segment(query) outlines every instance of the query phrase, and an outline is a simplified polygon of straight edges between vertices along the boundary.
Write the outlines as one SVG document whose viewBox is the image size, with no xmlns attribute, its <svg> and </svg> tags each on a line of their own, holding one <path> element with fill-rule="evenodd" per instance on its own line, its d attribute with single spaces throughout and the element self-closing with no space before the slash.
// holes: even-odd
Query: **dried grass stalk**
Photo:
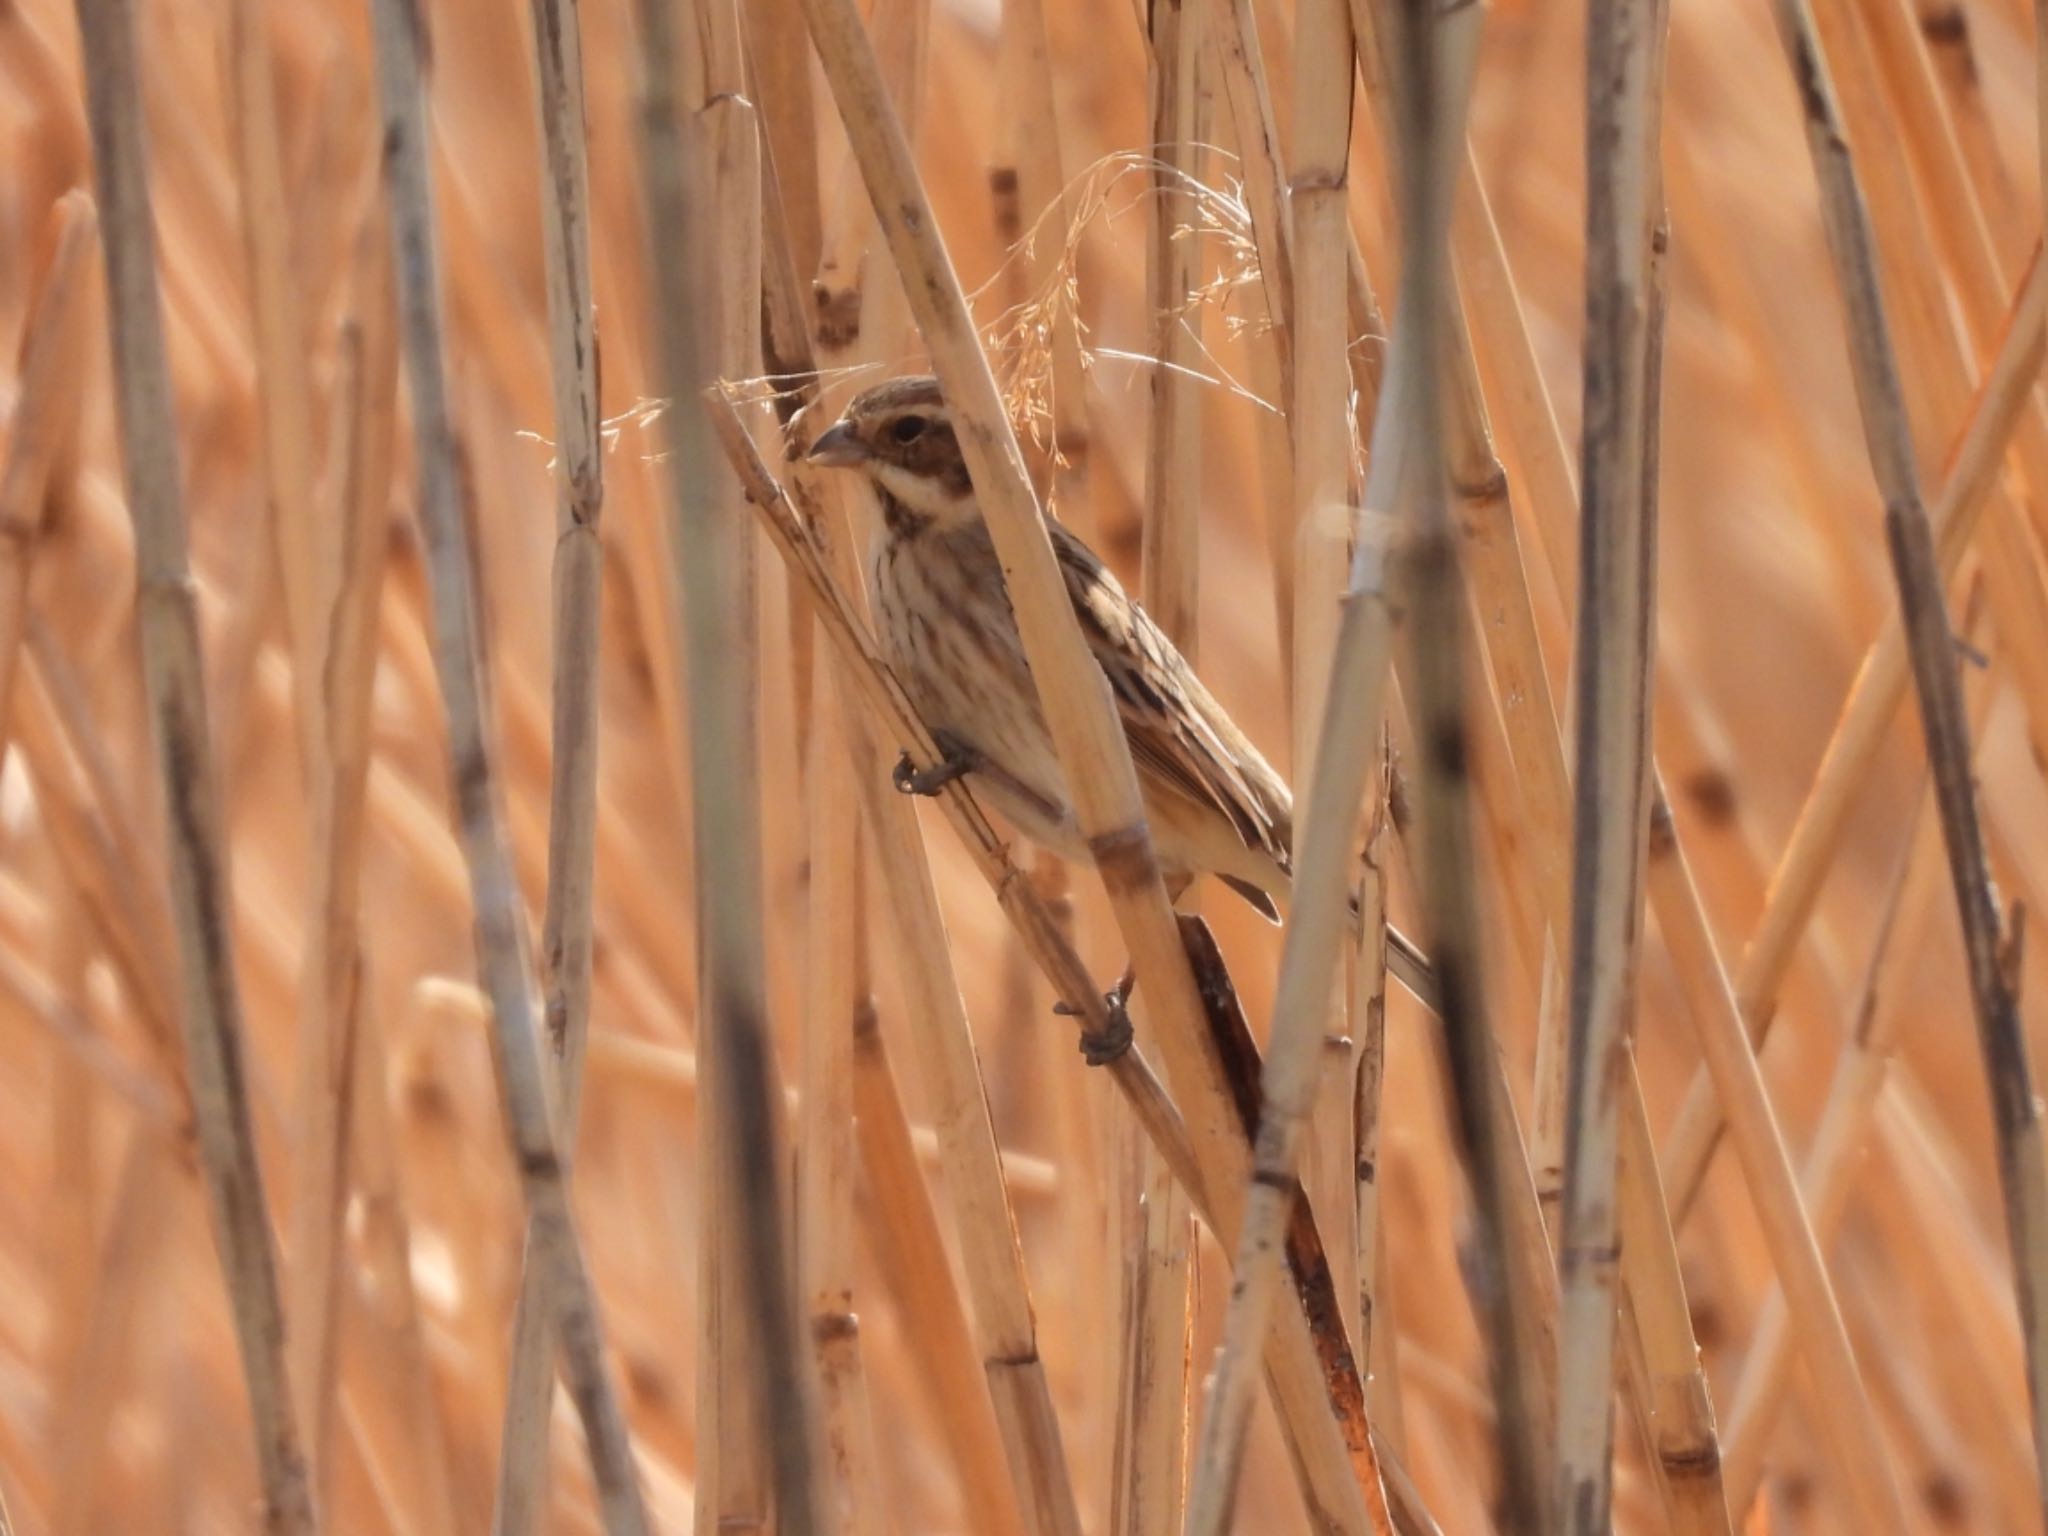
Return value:
<svg viewBox="0 0 2048 1536">
<path fill-rule="evenodd" d="M 150 198 L 132 15 L 126 0 L 79 0 L 95 177 L 102 218 L 112 351 L 126 490 L 136 543 L 138 624 L 153 741 L 166 802 L 171 893 L 181 965 L 179 1007 L 203 1173 L 236 1328 L 255 1435 L 267 1531 L 296 1535 L 317 1530 L 312 1492 L 287 1381 L 283 1306 L 261 1170 L 255 1153 L 229 917 L 230 900 L 216 797 L 156 268 L 156 233 Z"/>
</svg>

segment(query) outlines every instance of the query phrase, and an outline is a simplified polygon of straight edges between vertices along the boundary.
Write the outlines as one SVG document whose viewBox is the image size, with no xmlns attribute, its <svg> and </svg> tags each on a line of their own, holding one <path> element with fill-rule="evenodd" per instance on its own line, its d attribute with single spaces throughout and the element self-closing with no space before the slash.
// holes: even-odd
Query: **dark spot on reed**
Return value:
<svg viewBox="0 0 2048 1536">
<path fill-rule="evenodd" d="M 1706 767 L 1691 773 L 1684 781 L 1683 792 L 1690 803 L 1708 825 L 1717 828 L 1727 827 L 1735 820 L 1738 808 L 1738 796 L 1734 783 L 1727 773 L 1716 767 Z"/>
<path fill-rule="evenodd" d="M 1969 1499 L 1962 1481 L 1951 1469 L 1938 1469 L 1928 1473 L 1921 1481 L 1920 1496 L 1929 1516 L 1938 1526 L 1962 1529 L 1969 1525 Z"/>
</svg>

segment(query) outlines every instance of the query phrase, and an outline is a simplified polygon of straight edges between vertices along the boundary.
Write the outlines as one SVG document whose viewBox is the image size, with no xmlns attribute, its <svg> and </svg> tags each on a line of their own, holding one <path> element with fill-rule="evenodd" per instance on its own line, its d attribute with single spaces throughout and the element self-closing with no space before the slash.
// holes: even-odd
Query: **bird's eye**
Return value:
<svg viewBox="0 0 2048 1536">
<path fill-rule="evenodd" d="M 924 434 L 927 424 L 923 417 L 916 416 L 905 416 L 897 420 L 890 431 L 894 441 L 900 444 L 907 444 L 915 441 Z"/>
</svg>

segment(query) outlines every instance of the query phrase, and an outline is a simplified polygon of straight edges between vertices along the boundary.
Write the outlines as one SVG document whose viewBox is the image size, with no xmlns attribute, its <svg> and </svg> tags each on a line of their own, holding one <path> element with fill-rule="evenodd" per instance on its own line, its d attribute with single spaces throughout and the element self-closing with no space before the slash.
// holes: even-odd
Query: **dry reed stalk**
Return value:
<svg viewBox="0 0 2048 1536">
<path fill-rule="evenodd" d="M 764 989 L 757 1063 L 763 1078 L 759 1126 L 732 1122 L 728 1059 L 720 1031 L 704 1034 L 705 1069 L 711 1089 L 699 1130 L 713 1176 L 699 1214 L 706 1265 L 716 1265 L 715 1301 L 700 1317 L 712 1373 L 699 1388 L 699 1484 L 707 1482 L 705 1448 L 714 1459 L 713 1498 L 698 1505 L 698 1529 L 765 1527 L 771 1512 L 771 1445 L 775 1422 L 763 1391 L 763 1351 L 776 1347 L 753 1314 L 766 1300 L 753 1294 L 762 1279 L 749 1256 L 763 1212 L 733 1198 L 750 1159 L 763 1157 L 786 1170 L 789 1138 L 781 1124 L 782 1092 Z M 760 313 L 763 176 L 754 108 L 744 96 L 743 45 L 732 0 L 708 0 L 692 7 L 703 71 L 702 102 L 685 98 L 692 119 L 685 142 L 700 158 L 698 175 L 709 206 L 719 209 L 706 252 L 716 300 L 709 332 L 712 378 L 756 377 L 760 370 Z M 726 465 L 713 451 L 703 465 L 712 482 L 703 511 L 717 519 L 718 537 L 709 551 L 722 607 L 714 666 L 731 702 L 723 769 L 745 793 L 724 805 L 724 813 L 744 818 L 725 833 L 751 851 L 764 848 L 759 785 L 762 775 L 762 605 L 755 538 Z M 775 951 L 775 931 L 759 929 L 762 985 L 791 967 Z M 670 533 L 671 561 L 704 558 L 687 543 L 686 525 Z M 758 925 L 765 866 L 744 909 Z M 792 1328 L 790 1368 L 801 1365 L 807 1355 Z M 671 588 L 676 602 L 687 602 L 689 589 L 679 581 Z M 755 1071 L 755 1062 L 737 1062 L 744 1075 Z M 785 1293 L 793 1310 L 797 1294 L 793 1284 Z"/>
<path fill-rule="evenodd" d="M 485 690 L 482 620 L 474 583 L 464 502 L 468 489 L 448 396 L 431 189 L 423 59 L 426 19 L 408 0 L 377 0 L 371 15 L 401 337 L 412 406 L 419 489 L 417 510 L 431 589 L 434 653 L 448 735 L 455 817 L 470 885 L 478 973 L 490 1003 L 503 1124 L 529 1217 L 529 1252 L 540 1266 L 554 1271 L 559 1301 L 555 1319 L 570 1387 L 584 1428 L 604 1524 L 610 1536 L 644 1532 L 647 1523 L 623 1416 L 605 1369 L 598 1304 L 568 1201 L 564 1164 L 550 1120 L 549 1088 L 526 972 L 523 916 L 498 802 Z"/>
<path fill-rule="evenodd" d="M 1351 547 L 1356 500 L 1347 280 L 1351 253 L 1348 216 L 1354 73 L 1352 28 L 1347 0 L 1319 0 L 1296 14 L 1293 160 L 1288 168 L 1295 288 L 1291 530 L 1285 555 L 1293 564 L 1291 671 L 1293 791 L 1299 805 L 1310 803 L 1317 742 Z M 1308 1108 L 1307 1140 L 1300 1159 L 1301 1184 L 1327 1243 L 1337 1290 L 1347 1299 L 1356 1294 L 1355 1177 L 1352 1040 L 1345 1025 L 1342 974 L 1333 965 L 1322 1013 L 1318 1100 Z"/>
<path fill-rule="evenodd" d="M 1979 823 L 1969 744 L 1934 527 L 1922 500 L 1907 431 L 1904 399 L 1877 274 L 1873 233 L 1810 9 L 1800 0 L 1781 0 L 1778 15 L 1788 51 L 1804 88 L 1802 101 L 1822 192 L 1823 216 L 1851 329 L 1851 355 L 1869 451 L 1885 505 L 1885 520 L 1929 759 L 1964 932 L 1971 987 L 1991 1093 L 2001 1181 L 2026 1353 L 2037 1463 L 2048 1469 L 2048 1155 L 2017 1010 L 2016 954 L 2008 953 Z M 2006 562 L 2002 551 L 1987 565 L 1987 575 Z"/>
<path fill-rule="evenodd" d="M 732 518 L 698 393 L 759 319 L 739 308 L 758 293 L 732 247 L 719 248 L 692 205 L 718 188 L 757 198 L 761 179 L 750 149 L 751 113 L 743 100 L 723 96 L 685 126 L 675 23 L 666 6 L 653 0 L 640 8 L 643 69 L 639 114 L 651 268 L 662 276 L 655 321 L 656 374 L 672 407 L 663 415 L 671 455 L 669 549 L 689 693 L 689 749 L 703 998 L 701 1049 L 717 1059 L 706 1161 L 730 1214 L 721 1231 L 734 1251 L 716 1270 L 721 1293 L 701 1311 L 718 1358 L 699 1367 L 720 1372 L 722 1420 L 701 1427 L 732 1430 L 743 1411 L 731 1394 L 745 1389 L 726 1372 L 726 1319 L 744 1319 L 757 1357 L 760 1453 L 770 1465 L 778 1517 L 791 1531 L 810 1532 L 819 1518 L 814 1403 L 797 1327 L 781 1206 L 781 1129 L 765 995 L 757 786 L 743 771 L 758 760 L 746 667 L 728 665 L 728 656 L 755 643 L 747 524 Z M 723 1459 L 712 1470 L 710 1499 L 721 1501 L 753 1496 Z M 758 216 L 728 236 L 743 243 L 759 239 Z"/>
<path fill-rule="evenodd" d="M 4 456 L 0 456 L 0 755 L 4 755 L 26 618 L 31 561 L 52 489 L 74 452 L 87 352 L 86 326 L 91 316 L 86 267 L 99 225 L 91 198 L 81 190 L 68 193 L 51 208 L 41 240 L 44 256 L 29 303 L 17 358 L 19 402 L 10 422 Z"/>
<path fill-rule="evenodd" d="M 154 743 L 167 807 L 171 892 L 182 970 L 179 1008 L 210 1210 L 235 1322 L 256 1442 L 267 1530 L 279 1533 L 312 1532 L 318 1525 L 286 1375 L 283 1304 L 247 1094 L 225 865 L 220 837 L 170 392 L 157 285 L 156 254 L 131 11 L 124 0 L 79 0 L 96 184 L 102 217 L 111 340 L 126 488 L 137 548 L 137 618 Z"/>
<path fill-rule="evenodd" d="M 1157 1016 L 1161 1038 L 1220 1234 L 1233 1241 L 1248 1169 L 1248 1155 L 1212 1045 L 1205 1043 L 1193 981 L 1150 847 L 1126 743 L 1072 612 L 1015 440 L 866 34 L 850 0 L 805 0 L 807 21 L 876 212 L 947 396 L 971 475 L 1002 560 L 1026 650 L 1077 810 L 1138 977 Z M 1367 1524 L 1353 1457 L 1371 1458 L 1369 1444 L 1346 1445 L 1326 1413 L 1326 1398 L 1303 1317 L 1283 1342 L 1283 1415 L 1313 1507 L 1350 1530 Z"/>
<path fill-rule="evenodd" d="M 964 1303 L 954 1282 L 939 1223 L 871 999 L 864 998 L 854 1021 L 852 1076 L 856 1132 L 869 1189 L 877 1249 L 901 1314 L 917 1322 L 905 1335 L 934 1401 L 941 1406 L 939 1421 L 958 1471 L 963 1500 L 990 1536 L 1011 1536 L 1024 1530 L 998 1424 Z"/>
<path fill-rule="evenodd" d="M 839 703 L 831 670 L 815 669 L 811 743 L 815 758 L 809 777 L 811 885 L 799 1080 L 803 1101 L 797 1141 L 798 1254 L 802 1293 L 818 1363 L 826 1479 L 831 1499 L 828 1527 L 855 1536 L 878 1536 L 884 1527 L 855 1298 L 853 1231 L 855 1035 L 865 995 L 861 953 L 865 925 L 856 917 L 861 881 L 858 799 L 848 781 Z"/>
<path fill-rule="evenodd" d="M 1516 541 L 1505 473 L 1495 454 L 1471 345 L 1453 288 L 1446 298 L 1449 320 L 1443 363 L 1450 371 L 1443 392 L 1450 491 L 1457 498 L 1462 555 L 1473 598 L 1467 612 L 1475 650 L 1492 669 L 1499 731 L 1505 734 L 1512 771 L 1485 773 L 1484 765 L 1500 744 L 1496 732 L 1482 729 L 1473 743 L 1482 766 L 1481 786 L 1523 782 L 1520 818 L 1534 830 L 1519 840 L 1531 855 L 1507 859 L 1510 895 L 1521 910 L 1517 930 L 1529 936 L 1531 965 L 1554 966 L 1551 953 L 1532 938 L 1543 931 L 1536 913 L 1547 907 L 1550 933 L 1568 932 L 1569 888 L 1566 856 L 1569 789 L 1525 574 Z M 1502 1080 L 1495 1087 L 1496 1141 L 1507 1158 L 1504 1213 L 1511 1289 L 1525 1301 L 1522 1363 L 1534 1384 L 1529 1393 L 1543 1444 L 1552 1439 L 1558 1355 L 1553 1265 L 1539 1203 L 1542 1195 Z M 1361 68 L 1381 80 L 1395 78 L 1379 32 L 1358 27 Z M 1450 44 L 1467 52 L 1477 46 L 1478 13 L 1475 8 L 1446 17 Z M 1542 1038 L 1555 1032 L 1555 998 L 1546 987 L 1539 1019 L 1538 1063 L 1551 1068 L 1560 1054 Z M 1507 813 L 1498 794 L 1481 794 L 1479 803 L 1501 829 Z M 1538 1082 L 1538 1117 L 1554 1113 L 1544 1082 Z M 1395 140 L 1393 124 L 1383 111 L 1382 136 Z M 1354 20 L 1372 15 L 1370 6 L 1353 5 Z M 1500 1079 L 1497 1059 L 1489 1069 Z"/>
<path fill-rule="evenodd" d="M 1195 1299 L 1192 1230 L 1187 1199 L 1157 1156 L 1130 1130 L 1128 1188 L 1119 1217 L 1128 1234 L 1122 1244 L 1118 1365 L 1109 1529 L 1120 1536 L 1178 1531 L 1185 1498 L 1189 1387 L 1192 1368 L 1192 1322 Z"/>
<path fill-rule="evenodd" d="M 796 273 L 816 274 L 822 246 L 818 141 L 812 72 L 808 52 L 799 42 L 803 21 L 796 0 L 758 0 L 742 8 L 741 20 L 748 32 L 749 95 L 761 116 L 763 161 L 772 166 L 775 195 L 769 223 L 780 235 L 767 241 L 770 249 L 784 243 Z M 769 372 L 780 372 L 771 362 Z"/>
<path fill-rule="evenodd" d="M 1657 1174 L 1654 1145 L 1647 1119 L 1625 1104 L 1621 1117 L 1617 1190 L 1621 1233 L 1622 1336 L 1637 1423 L 1674 1536 L 1731 1536 L 1731 1519 L 1723 1488 L 1722 1451 L 1671 1222 Z M 1640 1081 L 1629 1083 L 1633 1104 L 1641 1103 Z M 1633 1058 L 1627 1068 L 1635 1079 Z"/>
<path fill-rule="evenodd" d="M 542 154 L 540 181 L 555 449 L 556 537 L 552 571 L 551 696 L 548 868 L 539 960 L 548 1083 L 556 1134 L 565 1152 L 573 1155 L 580 1115 L 583 1062 L 591 1004 L 597 800 L 603 480 L 597 347 L 590 254 L 590 212 L 580 18 L 575 0 L 534 0 L 529 9 Z M 548 1498 L 548 1431 L 554 1387 L 554 1298 L 543 1265 L 523 1263 L 499 1456 L 493 1527 L 498 1536 L 526 1536 L 541 1526 Z"/>
<path fill-rule="evenodd" d="M 1198 651 L 1202 480 L 1201 310 L 1196 300 L 1204 252 L 1191 188 L 1201 172 L 1208 118 L 1204 66 L 1213 0 L 1157 0 L 1144 14 L 1150 91 L 1151 169 L 1146 232 L 1146 297 L 1155 361 L 1147 387 L 1145 508 L 1141 531 L 1141 600 L 1191 665 Z M 1115 1145 L 1112 1233 L 1118 1235 L 1122 1347 L 1118 1359 L 1111 1515 L 1114 1536 L 1176 1536 L 1185 1514 L 1194 1317 L 1197 1302 L 1187 1196 L 1131 1116 L 1119 1114 L 1112 1124 Z"/>
<path fill-rule="evenodd" d="M 1561 1306 L 1558 1434 L 1552 1529 L 1575 1536 L 1594 1536 L 1610 1527 L 1613 1501 L 1612 1394 L 1616 1316 L 1621 1283 L 1618 1169 L 1623 1099 L 1628 1095 L 1632 1025 L 1642 918 L 1642 873 L 1650 752 L 1650 701 L 1656 641 L 1656 503 L 1653 448 L 1650 242 L 1659 150 L 1662 8 L 1646 0 L 1590 12 L 1587 35 L 1587 249 L 1578 629 L 1575 650 L 1575 756 L 1569 1057 L 1567 1062 L 1563 1214 L 1559 1234 Z"/>
<path fill-rule="evenodd" d="M 1867 649 L 1770 885 L 1735 981 L 1735 1001 L 1758 1043 L 1772 1024 L 1774 1000 L 1847 828 L 1849 813 L 1906 690 L 1908 658 L 1904 634 L 1894 613 Z M 1955 446 L 1933 514 L 1937 557 L 1943 571 L 1952 573 L 1972 538 L 2041 367 L 2044 318 L 2048 318 L 2048 272 L 2038 246 L 2002 329 L 1999 345 Z M 1669 1135 L 1662 1160 L 1675 1214 L 1681 1221 L 1696 1195 L 1722 1126 L 1703 1080 L 1695 1078 Z"/>
<path fill-rule="evenodd" d="M 1515 1245 L 1510 1208 L 1517 1200 L 1517 1152 L 1480 984 L 1462 650 L 1465 596 L 1443 482 L 1442 403 L 1436 347 L 1416 347 L 1411 404 L 1418 482 L 1410 569 L 1416 729 L 1422 743 L 1419 812 L 1423 903 L 1440 1003 L 1458 1141 L 1479 1224 L 1473 1288 L 1495 1386 L 1504 1518 L 1514 1529 L 1547 1531 L 1539 1470 L 1550 1463 L 1550 1408 L 1531 1376 L 1534 1295 L 1508 1265 L 1528 1259 Z M 1405 3 L 1391 8 L 1386 17 L 1394 97 L 1402 238 L 1401 328 L 1432 337 L 1447 312 L 1442 274 L 1470 51 L 1454 66 L 1439 53 L 1439 20 L 1430 8 Z"/>
<path fill-rule="evenodd" d="M 292 1123 L 298 1139 L 288 1283 L 294 1320 L 292 1364 L 302 1419 L 315 1433 L 314 1473 L 325 1505 L 332 1487 L 325 1461 L 331 1431 L 342 1237 L 354 1127 L 364 955 L 359 911 L 372 695 L 396 425 L 397 364 L 389 258 L 375 219 L 360 231 L 355 306 L 359 318 L 343 336 L 330 442 L 330 485 L 321 497 L 330 512 L 298 535 L 291 553 L 308 561 L 306 599 L 314 605 L 310 653 L 295 674 L 296 708 L 318 718 L 300 728 L 312 817 L 312 873 L 300 976 L 301 1030 Z M 293 597 L 301 592 L 294 578 L 285 584 Z"/>
</svg>

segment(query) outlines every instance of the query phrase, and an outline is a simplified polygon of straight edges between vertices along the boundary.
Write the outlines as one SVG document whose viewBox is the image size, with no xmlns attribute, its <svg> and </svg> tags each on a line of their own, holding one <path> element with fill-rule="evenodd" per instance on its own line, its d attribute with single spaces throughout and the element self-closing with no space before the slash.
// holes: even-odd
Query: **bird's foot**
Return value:
<svg viewBox="0 0 2048 1536">
<path fill-rule="evenodd" d="M 1107 1027 L 1099 1031 L 1084 1030 L 1081 1037 L 1081 1051 L 1088 1066 L 1102 1066 L 1113 1063 L 1129 1050 L 1133 1040 L 1133 1031 L 1127 1008 L 1128 999 L 1135 985 L 1135 967 L 1128 965 L 1117 985 L 1103 996 L 1109 1015 Z M 1062 1000 L 1053 1003 L 1053 1013 L 1063 1017 L 1080 1017 L 1081 1011 Z"/>
<path fill-rule="evenodd" d="M 918 768 L 907 751 L 902 754 L 892 773 L 892 784 L 901 793 L 928 797 L 935 796 L 947 785 L 975 770 L 979 763 L 979 754 L 950 734 L 941 732 L 935 735 L 935 743 L 943 755 L 939 761 L 922 769 Z"/>
</svg>

